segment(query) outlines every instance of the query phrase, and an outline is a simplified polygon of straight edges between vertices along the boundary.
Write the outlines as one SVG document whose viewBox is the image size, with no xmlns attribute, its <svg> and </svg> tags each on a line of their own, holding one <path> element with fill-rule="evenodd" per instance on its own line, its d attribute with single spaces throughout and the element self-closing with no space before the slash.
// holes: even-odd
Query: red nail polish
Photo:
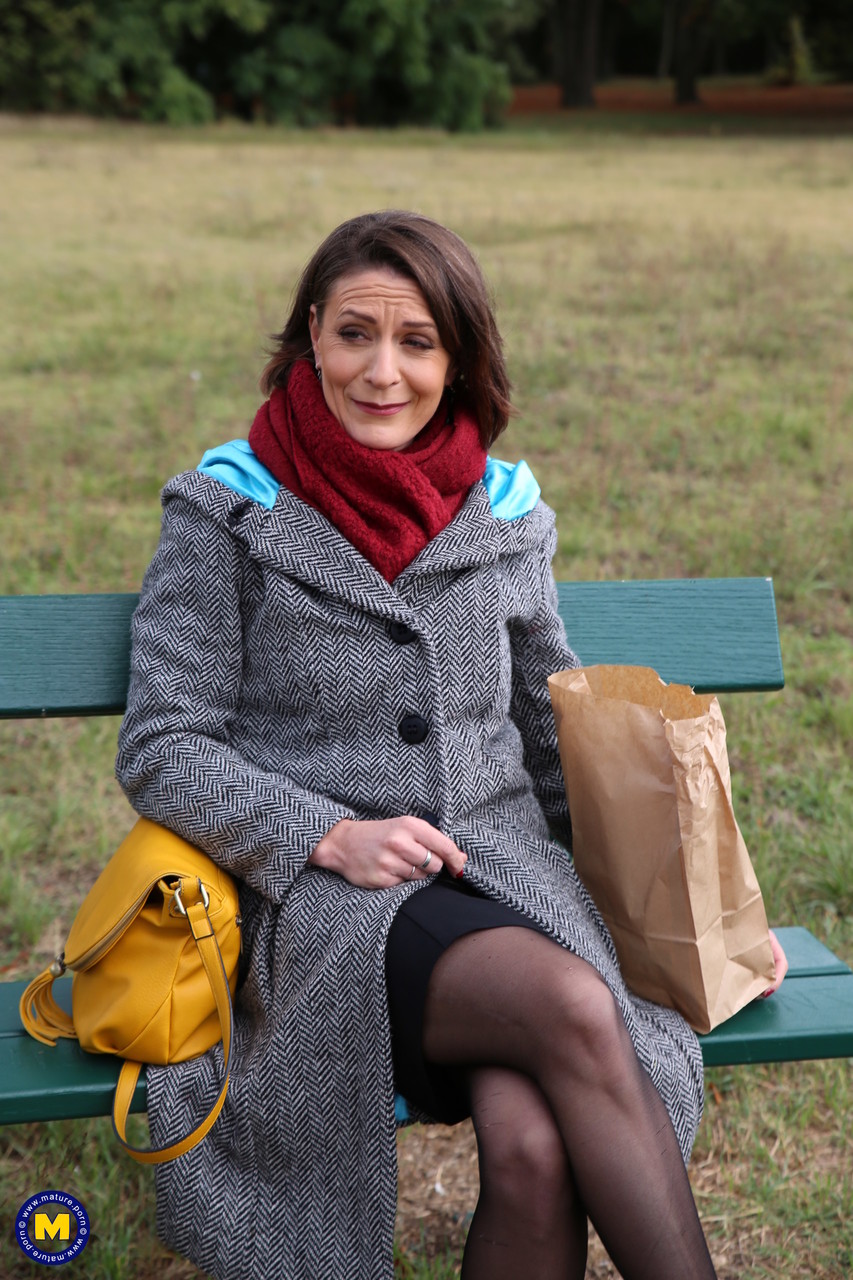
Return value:
<svg viewBox="0 0 853 1280">
<path fill-rule="evenodd" d="M 460 879 L 462 879 L 464 875 L 464 866 L 462 870 L 461 870 L 457 873 L 456 874 L 455 878 Z"/>
</svg>

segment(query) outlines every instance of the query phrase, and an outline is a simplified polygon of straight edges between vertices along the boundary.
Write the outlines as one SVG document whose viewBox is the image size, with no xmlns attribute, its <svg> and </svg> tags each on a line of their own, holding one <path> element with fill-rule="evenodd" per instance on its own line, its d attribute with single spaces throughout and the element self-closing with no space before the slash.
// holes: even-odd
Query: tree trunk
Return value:
<svg viewBox="0 0 853 1280">
<path fill-rule="evenodd" d="M 675 100 L 678 105 L 689 105 L 700 101 L 697 82 L 713 33 L 713 22 L 716 12 L 717 0 L 684 0 L 678 15 L 675 36 Z"/>
<path fill-rule="evenodd" d="M 598 39 L 597 76 L 598 80 L 606 81 L 612 79 L 617 73 L 616 47 L 622 28 L 622 7 L 605 6 L 602 11 L 602 17 Z"/>
<path fill-rule="evenodd" d="M 657 79 L 665 79 L 671 75 L 675 40 L 675 26 L 678 0 L 665 0 L 662 20 L 660 49 L 657 70 Z"/>
<path fill-rule="evenodd" d="M 595 106 L 594 88 L 597 66 L 601 0 L 555 0 L 553 15 L 555 31 L 556 70 L 562 93 L 561 102 L 564 107 Z"/>
</svg>

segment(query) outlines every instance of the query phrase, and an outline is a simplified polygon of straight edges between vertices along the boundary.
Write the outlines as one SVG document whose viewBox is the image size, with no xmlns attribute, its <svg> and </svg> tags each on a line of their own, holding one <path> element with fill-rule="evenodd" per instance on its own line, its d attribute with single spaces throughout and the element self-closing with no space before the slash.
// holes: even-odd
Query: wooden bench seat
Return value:
<svg viewBox="0 0 853 1280">
<path fill-rule="evenodd" d="M 701 692 L 780 689 L 784 682 L 772 583 L 768 578 L 607 583 L 558 583 L 560 607 L 570 641 L 584 663 L 607 662 L 653 666 L 666 680 L 688 683 Z M 0 597 L 0 718 L 117 715 L 124 710 L 129 668 L 129 623 L 137 597 L 129 594 Z M 804 928 L 777 929 L 791 964 L 788 978 L 774 998 L 754 1003 L 701 1040 L 707 1066 L 853 1056 L 853 971 Z M 62 1041 L 53 1049 L 31 1039 L 19 1024 L 18 1003 L 25 981 L 0 983 L 0 1123 L 12 1123 L 109 1114 L 119 1065 L 115 1059 L 83 1053 L 74 1041 Z M 56 983 L 58 998 L 70 1008 L 70 978 Z M 145 1110 L 144 1075 L 137 1089 L 133 1110 Z"/>
</svg>

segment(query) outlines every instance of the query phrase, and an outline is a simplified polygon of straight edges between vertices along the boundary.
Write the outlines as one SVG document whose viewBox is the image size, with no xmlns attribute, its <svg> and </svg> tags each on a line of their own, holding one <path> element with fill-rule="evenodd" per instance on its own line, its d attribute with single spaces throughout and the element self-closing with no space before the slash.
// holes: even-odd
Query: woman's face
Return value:
<svg viewBox="0 0 853 1280">
<path fill-rule="evenodd" d="M 450 355 L 442 346 L 439 334 L 422 292 L 414 281 L 387 268 L 370 268 L 341 277 L 328 296 L 321 325 L 314 305 L 310 313 L 310 330 L 316 365 L 321 368 L 323 393 L 328 407 L 352 438 L 373 449 L 400 450 L 410 443 L 430 421 L 453 374 Z"/>
</svg>

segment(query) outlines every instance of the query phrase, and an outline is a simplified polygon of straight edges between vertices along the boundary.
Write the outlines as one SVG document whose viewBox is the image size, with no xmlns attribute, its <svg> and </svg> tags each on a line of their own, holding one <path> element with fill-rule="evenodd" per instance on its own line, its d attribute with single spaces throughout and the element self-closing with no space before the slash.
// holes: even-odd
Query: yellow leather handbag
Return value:
<svg viewBox="0 0 853 1280">
<path fill-rule="evenodd" d="M 84 1050 L 124 1057 L 113 1105 L 113 1124 L 120 1142 L 133 1158 L 143 1163 L 158 1163 L 175 1158 L 194 1147 L 212 1127 L 224 1104 L 230 1067 L 232 1028 L 232 995 L 236 987 L 240 942 L 239 902 L 235 881 L 205 854 L 170 831 L 146 819 L 139 819 L 91 888 L 74 921 L 63 954 L 27 987 L 19 1003 L 23 1025 L 33 1037 L 53 1047 L 59 1037 L 76 1038 Z M 142 1064 L 168 1065 L 200 1055 L 222 1039 L 224 1052 L 224 1079 L 214 1107 L 204 1121 L 181 1141 L 156 1150 L 132 1147 L 126 1139 L 127 1116 Z M 73 971 L 71 1018 L 53 999 L 53 981 L 68 969 Z"/>
</svg>

